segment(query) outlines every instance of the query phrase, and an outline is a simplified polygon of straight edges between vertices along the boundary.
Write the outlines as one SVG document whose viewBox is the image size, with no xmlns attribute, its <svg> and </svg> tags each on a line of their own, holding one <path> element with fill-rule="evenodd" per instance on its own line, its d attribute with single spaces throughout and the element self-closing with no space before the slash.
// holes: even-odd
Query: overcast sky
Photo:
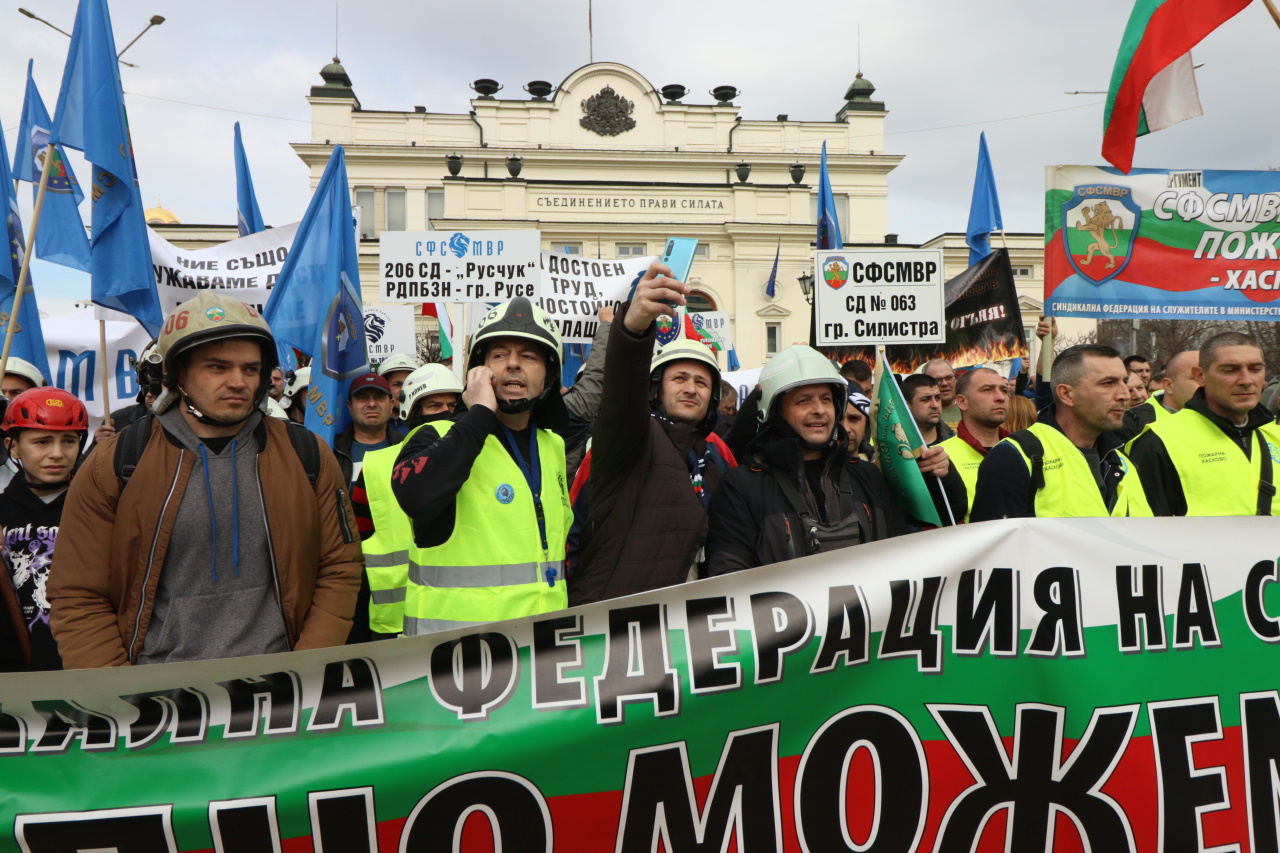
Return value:
<svg viewBox="0 0 1280 853">
<path fill-rule="evenodd" d="M 1070 5 L 1020 0 L 792 1 L 651 0 L 641 3 L 594 0 L 594 58 L 630 65 L 656 86 L 679 82 L 694 92 L 685 102 L 713 102 L 701 94 L 719 84 L 737 86 L 742 118 L 831 120 L 858 68 L 857 29 L 861 24 L 861 68 L 887 106 L 886 147 L 906 159 L 889 177 L 889 230 L 908 243 L 966 227 L 979 132 L 986 130 L 1007 230 L 1042 231 L 1045 164 L 1100 164 L 1102 94 L 1067 95 L 1070 90 L 1105 90 L 1131 4 L 1118 0 L 1078 0 Z M 170 0 L 112 0 L 111 9 L 118 48 L 124 46 L 157 13 L 167 18 L 129 50 L 122 74 L 145 205 L 161 202 L 186 223 L 233 223 L 235 210 L 232 125 L 241 122 L 260 207 L 269 225 L 300 219 L 310 198 L 306 170 L 289 145 L 309 138 L 307 93 L 334 52 L 334 3 L 321 0 L 220 0 L 206 5 Z M 587 0 L 445 3 L 339 0 L 338 50 L 364 108 L 465 113 L 474 78 L 495 77 L 513 97 L 529 79 L 559 81 L 588 60 Z M 1280 33 L 1261 3 L 1254 3 L 1207 39 L 1194 54 L 1205 115 L 1138 141 L 1135 166 L 1219 169 L 1260 169 L 1280 165 L 1271 72 L 1280 61 Z M 0 32 L 0 120 L 12 153 L 20 117 L 26 61 L 34 57 L 36 82 L 53 112 L 69 40 L 10 7 Z M 33 273 L 43 311 L 58 314 L 89 294 L 88 276 L 39 262 Z M 76 11 L 74 0 L 19 0 L 31 11 L 70 32 Z M 29 187 L 22 185 L 24 213 L 30 210 Z"/>
</svg>

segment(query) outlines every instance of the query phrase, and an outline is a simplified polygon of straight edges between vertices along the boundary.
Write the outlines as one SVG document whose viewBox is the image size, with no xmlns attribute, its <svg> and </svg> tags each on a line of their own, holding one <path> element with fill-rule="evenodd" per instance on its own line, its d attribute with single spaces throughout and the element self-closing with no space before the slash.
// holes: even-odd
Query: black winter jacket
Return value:
<svg viewBox="0 0 1280 853">
<path fill-rule="evenodd" d="M 909 525 L 877 466 L 849 457 L 843 440 L 833 442 L 822 458 L 823 512 L 820 516 L 805 471 L 800 440 L 790 430 L 772 426 L 760 434 L 748 449 L 748 459 L 726 474 L 711 507 L 707 544 L 708 573 L 713 576 L 802 557 L 810 553 L 799 514 L 794 510 L 773 470 L 780 470 L 789 478 L 818 521 L 828 522 L 841 520 L 835 488 L 841 466 L 847 469 L 862 542 L 875 541 L 912 532 Z"/>
<path fill-rule="evenodd" d="M 570 575 L 569 603 L 573 606 L 683 583 L 701 548 L 706 528 L 706 514 L 691 484 L 687 455 L 691 451 L 700 459 L 706 458 L 703 487 L 714 496 L 725 464 L 706 441 L 707 429 L 654 418 L 650 402 L 650 366 L 657 331 L 652 323 L 643 335 L 636 336 L 624 326 L 629 302 L 620 308 L 610 331 L 601 402 L 592 433 L 589 515 L 583 532 L 580 563 Z"/>
<path fill-rule="evenodd" d="M 47 504 L 31 490 L 25 477 L 19 472 L 0 495 L 0 530 L 3 534 L 0 550 L 3 560 L 4 576 L 0 581 L 4 588 L 0 599 L 5 603 L 0 609 L 0 622 L 9 622 L 14 630 L 0 629 L 0 643 L 17 642 L 22 666 L 11 667 L 15 660 L 13 647 L 0 649 L 0 658 L 9 661 L 0 667 L 35 670 L 60 670 L 62 663 L 50 627 L 50 610 L 46 589 L 67 491 L 63 491 Z"/>
</svg>

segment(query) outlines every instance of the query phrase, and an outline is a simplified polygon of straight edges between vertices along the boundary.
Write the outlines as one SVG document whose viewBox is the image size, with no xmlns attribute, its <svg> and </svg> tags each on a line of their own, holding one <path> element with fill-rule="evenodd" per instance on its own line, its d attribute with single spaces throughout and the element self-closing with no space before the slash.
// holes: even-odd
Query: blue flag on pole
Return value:
<svg viewBox="0 0 1280 853">
<path fill-rule="evenodd" d="M 767 296 L 772 299 L 776 296 L 776 281 L 780 256 L 780 237 L 779 239 L 775 259 L 765 290 Z"/>
<path fill-rule="evenodd" d="M 991 233 L 1004 230 L 993 171 L 983 131 L 980 137 L 977 167 L 965 242 L 970 247 L 969 266 L 973 265 L 992 252 L 989 240 Z"/>
<path fill-rule="evenodd" d="M 309 387 L 305 426 L 332 445 L 334 437 L 351 421 L 346 405 L 350 380 L 369 371 L 359 281 L 357 249 L 343 147 L 336 145 L 300 225 L 263 314 L 283 351 L 292 346 L 311 357 L 311 383 Z"/>
<path fill-rule="evenodd" d="M 113 35 L 106 0 L 80 0 L 49 141 L 83 151 L 93 170 L 91 264 L 92 302 L 133 316 L 153 335 L 158 335 L 163 319 L 157 292 L 144 213 L 124 103 Z"/>
<path fill-rule="evenodd" d="M 234 126 L 234 152 L 237 187 L 237 220 L 240 237 L 266 230 L 256 198 L 241 135 L 240 125 L 237 121 Z"/>
<path fill-rule="evenodd" d="M 843 245 L 840 226 L 828 173 L 826 144 L 825 140 L 822 147 L 818 204 L 816 249 L 821 250 L 842 249 Z"/>
<path fill-rule="evenodd" d="M 87 272 L 90 268 L 90 247 L 85 227 L 78 208 L 84 197 L 75 176 L 60 147 L 49 147 L 48 142 L 52 121 L 32 77 L 32 63 L 29 59 L 22 120 L 15 145 L 14 178 L 33 183 L 33 198 L 45 163 L 52 159 L 53 169 L 48 182 L 38 230 L 35 236 L 35 257 Z"/>
<path fill-rule="evenodd" d="M 11 313 L 24 252 L 24 241 L 13 177 L 10 171 L 8 153 L 2 130 L 0 130 L 0 209 L 4 214 L 6 243 L 8 250 L 8 260 L 0 264 L 0 337 L 6 332 Z M 47 383 L 52 382 L 36 300 L 29 271 L 19 312 L 18 322 L 9 356 L 26 360 L 37 367 Z"/>
</svg>

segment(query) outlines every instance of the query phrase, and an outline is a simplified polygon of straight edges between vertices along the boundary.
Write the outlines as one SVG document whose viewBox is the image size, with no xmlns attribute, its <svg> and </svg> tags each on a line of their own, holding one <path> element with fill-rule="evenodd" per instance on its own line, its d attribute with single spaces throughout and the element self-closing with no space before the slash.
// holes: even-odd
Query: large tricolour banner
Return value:
<svg viewBox="0 0 1280 853">
<path fill-rule="evenodd" d="M 1135 169 L 1126 176 L 1117 169 L 1085 166 L 1051 166 L 1046 168 L 1045 288 L 1046 308 L 1057 317 L 1164 319 L 1280 320 L 1280 247 L 1276 243 L 1280 201 L 1280 173 L 1268 171 L 1232 171 Z"/>
<path fill-rule="evenodd" d="M 506 851 L 632 853 L 711 851 L 930 851 L 941 852 L 1276 850 L 1280 785 L 1280 706 L 1276 670 L 1280 607 L 1274 524 L 1265 518 L 1010 520 L 939 530 L 543 616 L 393 642 L 188 665 L 4 676 L 0 681 L 0 823 L 5 851 Z"/>
</svg>

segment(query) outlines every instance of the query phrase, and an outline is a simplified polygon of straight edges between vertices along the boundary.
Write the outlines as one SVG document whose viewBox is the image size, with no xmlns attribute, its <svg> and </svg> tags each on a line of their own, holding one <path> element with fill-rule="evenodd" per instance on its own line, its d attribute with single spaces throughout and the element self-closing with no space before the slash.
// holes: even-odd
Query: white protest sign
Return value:
<svg viewBox="0 0 1280 853">
<path fill-rule="evenodd" d="M 921 249 L 847 249 L 816 252 L 815 258 L 816 279 L 815 320 L 817 346 L 867 345 L 889 345 L 913 343 L 945 343 L 945 324 L 944 277 L 941 250 Z"/>
<path fill-rule="evenodd" d="M 589 258 L 557 252 L 545 252 L 541 252 L 541 286 L 535 303 L 560 324 L 561 336 L 565 343 L 591 343 L 596 332 L 599 309 L 607 304 L 618 307 L 628 296 L 631 289 L 657 257 L 622 258 L 610 260 Z"/>
<path fill-rule="evenodd" d="M 695 311 L 688 314 L 690 321 L 695 329 L 700 335 L 704 343 L 713 344 L 717 349 L 726 351 L 732 348 L 729 313 L 725 311 Z"/>
<path fill-rule="evenodd" d="M 292 223 L 202 249 L 182 249 L 170 243 L 149 227 L 148 233 L 161 310 L 167 316 L 177 305 L 196 296 L 202 290 L 228 290 L 238 299 L 262 311 L 292 245 L 298 223 Z"/>
<path fill-rule="evenodd" d="M 420 302 L 504 302 L 518 296 L 536 298 L 540 280 L 540 233 L 535 230 L 510 230 L 506 231 L 383 231 L 379 239 L 380 302 Z"/>
<path fill-rule="evenodd" d="M 103 416 L 101 369 L 102 356 L 99 346 L 99 324 L 91 307 L 73 312 L 43 319 L 41 324 L 52 377 L 55 385 L 66 390 L 83 401 L 89 414 L 91 431 L 101 423 Z M 108 385 L 110 399 L 106 411 L 133 404 L 139 389 L 130 361 L 149 343 L 150 336 L 142 326 L 131 318 L 126 322 L 106 321 Z"/>
<path fill-rule="evenodd" d="M 363 305 L 367 352 L 371 362 L 380 362 L 394 355 L 407 355 L 417 357 L 415 316 L 415 306 L 397 303 L 396 305 Z"/>
</svg>

